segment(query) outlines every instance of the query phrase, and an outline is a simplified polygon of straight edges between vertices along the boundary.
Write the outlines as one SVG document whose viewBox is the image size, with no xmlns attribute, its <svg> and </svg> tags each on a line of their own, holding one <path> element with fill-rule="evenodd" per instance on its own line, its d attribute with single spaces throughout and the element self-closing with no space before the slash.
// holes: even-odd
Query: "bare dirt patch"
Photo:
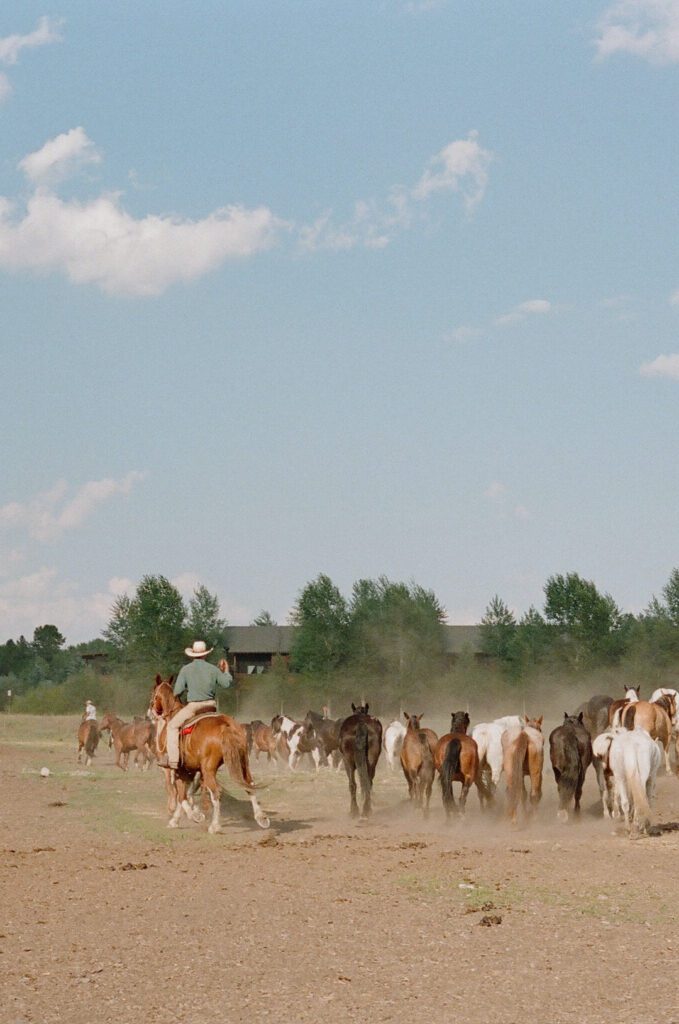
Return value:
<svg viewBox="0 0 679 1024">
<path fill-rule="evenodd" d="M 466 820 L 445 824 L 437 790 L 427 823 L 407 806 L 404 780 L 379 763 L 374 817 L 368 825 L 349 821 L 346 778 L 328 772 L 291 774 L 254 763 L 255 777 L 268 784 L 261 801 L 272 818 L 272 831 L 263 833 L 252 821 L 250 806 L 225 782 L 223 834 L 211 837 L 203 824 L 168 832 L 160 772 L 120 772 L 103 744 L 90 772 L 75 764 L 75 719 L 13 718 L 0 721 L 3 788 L 0 807 L 0 1020 L 5 1024 L 120 1022 L 293 1021 L 408 1021 L 415 1006 L 418 1019 L 459 1019 L 472 1024 L 524 1022 L 679 1022 L 674 993 L 678 979 L 676 920 L 679 835 L 670 829 L 631 842 L 594 814 L 596 791 L 593 776 L 588 779 L 580 824 L 558 825 L 552 773 L 546 770 L 544 800 L 532 824 L 514 831 L 498 816 L 482 817 L 472 793 Z M 661 827 L 679 819 L 679 781 L 663 776 L 659 781 L 655 819 Z"/>
</svg>

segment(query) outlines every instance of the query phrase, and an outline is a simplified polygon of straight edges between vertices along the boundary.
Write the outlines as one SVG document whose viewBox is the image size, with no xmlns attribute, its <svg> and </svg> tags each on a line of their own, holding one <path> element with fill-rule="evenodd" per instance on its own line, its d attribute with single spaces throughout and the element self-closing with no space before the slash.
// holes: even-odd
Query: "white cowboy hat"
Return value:
<svg viewBox="0 0 679 1024">
<path fill-rule="evenodd" d="M 185 649 L 185 654 L 191 658 L 202 658 L 211 653 L 214 648 L 207 649 L 206 645 L 204 641 L 194 641 L 193 646 Z"/>
</svg>

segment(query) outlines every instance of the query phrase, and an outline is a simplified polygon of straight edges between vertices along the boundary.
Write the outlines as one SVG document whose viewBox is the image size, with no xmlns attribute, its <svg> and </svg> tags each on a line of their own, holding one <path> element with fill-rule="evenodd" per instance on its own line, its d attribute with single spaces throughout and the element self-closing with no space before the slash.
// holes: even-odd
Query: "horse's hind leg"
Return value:
<svg viewBox="0 0 679 1024">
<path fill-rule="evenodd" d="M 471 777 L 465 776 L 462 786 L 459 802 L 459 810 L 460 816 L 464 816 L 466 808 L 466 803 L 468 794 L 473 781 Z"/>
<path fill-rule="evenodd" d="M 217 834 L 220 830 L 220 792 L 214 771 L 206 769 L 202 771 L 203 783 L 209 793 L 213 811 L 212 815 L 212 819 L 208 828 L 209 834 Z"/>
<path fill-rule="evenodd" d="M 354 818 L 359 817 L 359 810 L 356 797 L 357 791 L 357 787 L 355 775 L 355 766 L 346 760 L 344 761 L 349 783 L 350 795 L 350 816 Z"/>
</svg>

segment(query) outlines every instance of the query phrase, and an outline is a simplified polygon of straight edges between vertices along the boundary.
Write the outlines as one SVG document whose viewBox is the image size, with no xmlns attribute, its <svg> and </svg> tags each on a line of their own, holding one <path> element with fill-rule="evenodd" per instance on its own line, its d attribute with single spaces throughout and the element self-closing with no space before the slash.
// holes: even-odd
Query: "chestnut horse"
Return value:
<svg viewBox="0 0 679 1024">
<path fill-rule="evenodd" d="M 408 723 L 400 754 L 401 765 L 408 785 L 410 799 L 415 801 L 419 806 L 423 806 L 424 815 L 428 817 L 431 794 L 435 773 L 433 754 L 438 738 L 432 730 L 419 728 L 422 715 L 409 715 L 403 712 Z"/>
<path fill-rule="evenodd" d="M 537 719 L 525 719 L 524 728 L 507 730 L 503 735 L 502 740 L 504 755 L 503 765 L 507 787 L 507 814 L 514 824 L 517 819 L 517 812 L 519 801 L 525 808 L 526 800 L 526 792 L 524 784 L 524 776 L 529 776 L 531 783 L 530 803 L 533 808 L 539 803 L 542 793 L 542 775 L 544 755 L 544 739 L 541 732 L 542 716 Z"/>
<path fill-rule="evenodd" d="M 672 720 L 676 711 L 676 702 L 673 695 L 663 695 L 653 702 L 640 701 L 626 705 L 622 710 L 620 717 L 622 726 L 629 730 L 639 727 L 648 732 L 652 739 L 659 740 L 664 750 L 666 772 L 671 773 L 671 766 L 669 754 L 670 742 L 672 734 Z"/>
<path fill-rule="evenodd" d="M 382 725 L 379 720 L 369 715 L 369 707 L 367 703 L 357 707 L 352 703 L 352 714 L 341 723 L 339 739 L 339 747 L 349 782 L 350 796 L 350 813 L 352 817 L 359 817 L 359 810 L 356 797 L 357 790 L 356 771 L 358 773 L 363 801 L 363 806 L 360 817 L 367 818 L 372 811 L 371 795 L 374 776 L 382 745 Z"/>
<path fill-rule="evenodd" d="M 176 808 L 167 826 L 177 828 L 183 812 L 195 821 L 198 817 L 187 797 L 187 789 L 198 771 L 201 775 L 203 786 L 208 790 L 213 809 L 212 820 L 208 829 L 210 834 L 218 833 L 220 825 L 220 791 L 216 777 L 217 770 L 224 764 L 234 782 L 245 790 L 251 802 L 255 820 L 260 827 L 269 828 L 269 819 L 262 810 L 255 794 L 255 785 L 250 774 L 247 751 L 247 738 L 245 728 L 228 715 L 211 714 L 205 717 L 199 717 L 193 726 L 187 723 L 188 735 L 182 734 L 182 764 L 174 774 L 174 786 L 176 794 Z M 166 723 L 183 706 L 168 682 L 157 676 L 151 699 L 151 711 Z M 166 742 L 166 727 L 156 740 L 160 753 Z"/>
<path fill-rule="evenodd" d="M 125 771 L 128 769 L 129 754 L 136 750 L 135 761 L 135 767 L 149 768 L 154 756 L 153 747 L 154 743 L 153 728 L 152 723 L 145 719 L 137 718 L 131 723 L 124 722 L 111 712 L 105 712 L 99 727 L 101 733 L 109 729 L 115 752 L 115 765 Z"/>
<path fill-rule="evenodd" d="M 626 689 L 624 698 L 614 700 L 610 705 L 608 711 L 608 728 L 617 727 L 620 725 L 620 714 L 625 706 L 630 703 L 637 703 L 640 698 L 640 687 L 630 687 Z"/>
<path fill-rule="evenodd" d="M 266 753 L 268 762 L 276 759 L 276 740 L 273 734 L 271 727 L 260 720 L 254 720 L 250 723 L 252 738 L 252 750 L 254 750 L 257 761 L 261 753 Z"/>
<path fill-rule="evenodd" d="M 490 800 L 491 796 L 482 779 L 479 770 L 479 759 L 477 743 L 466 733 L 471 719 L 467 712 L 451 713 L 451 731 L 438 740 L 434 754 L 435 767 L 439 771 L 443 804 L 447 817 L 457 809 L 453 791 L 453 782 L 462 782 L 462 787 L 459 800 L 459 814 L 464 814 L 468 793 L 472 784 L 476 783 L 482 807 L 484 798 Z"/>
<path fill-rule="evenodd" d="M 100 738 L 99 729 L 95 720 L 90 719 L 81 722 L 78 731 L 78 745 L 77 762 L 81 763 L 83 751 L 86 757 L 86 766 L 90 766 Z"/>
</svg>

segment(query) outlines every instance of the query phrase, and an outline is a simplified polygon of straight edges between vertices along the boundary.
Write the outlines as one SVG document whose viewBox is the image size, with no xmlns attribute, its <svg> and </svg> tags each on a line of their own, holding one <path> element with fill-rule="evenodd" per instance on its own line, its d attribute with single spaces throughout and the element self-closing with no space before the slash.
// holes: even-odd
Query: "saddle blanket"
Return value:
<svg viewBox="0 0 679 1024">
<path fill-rule="evenodd" d="M 181 735 L 190 735 L 197 723 L 203 719 L 208 718 L 219 717 L 220 713 L 216 711 L 212 712 L 204 712 L 189 720 L 180 730 Z"/>
</svg>

